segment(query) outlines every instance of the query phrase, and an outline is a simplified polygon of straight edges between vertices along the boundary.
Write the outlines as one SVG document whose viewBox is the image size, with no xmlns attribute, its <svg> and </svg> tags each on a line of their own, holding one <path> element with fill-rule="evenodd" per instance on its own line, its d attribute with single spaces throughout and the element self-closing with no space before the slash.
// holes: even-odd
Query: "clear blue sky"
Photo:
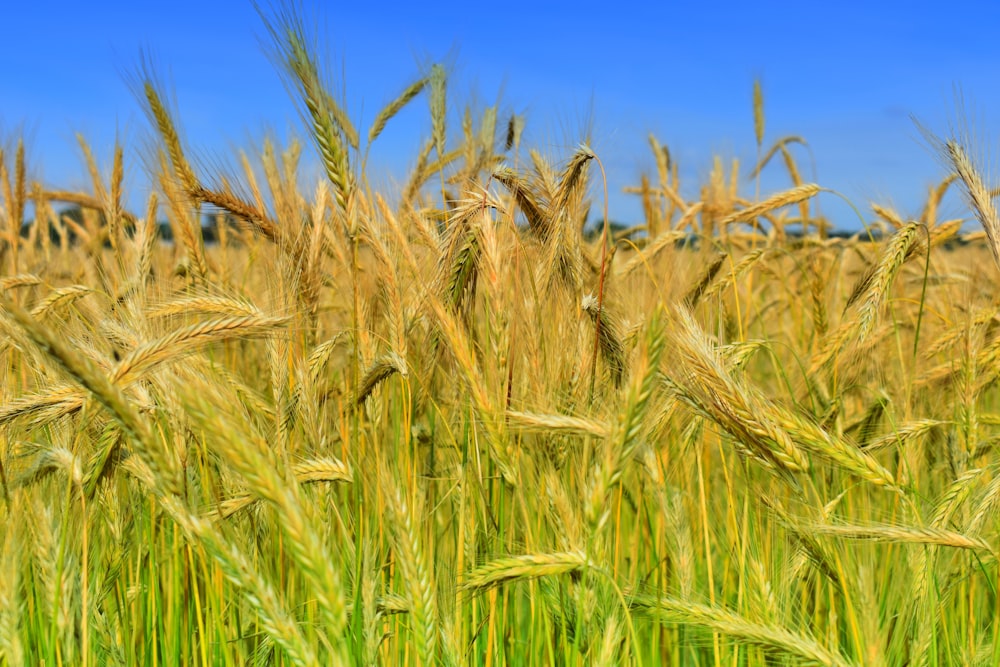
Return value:
<svg viewBox="0 0 1000 667">
<path fill-rule="evenodd" d="M 905 215 L 917 215 L 927 188 L 944 174 L 908 117 L 912 114 L 941 133 L 955 115 L 954 86 L 960 84 L 979 131 L 996 138 L 1000 113 L 1000 3 L 984 2 L 765 2 L 555 3 L 510 1 L 499 3 L 307 3 L 303 14 L 314 19 L 337 91 L 363 134 L 378 109 L 434 62 L 449 64 L 451 128 L 457 131 L 461 110 L 470 100 L 480 109 L 499 100 L 502 110 L 527 113 L 526 142 L 559 159 L 568 155 L 590 120 L 593 147 L 608 168 L 612 218 L 636 222 L 641 213 L 637 200 L 620 192 L 654 167 L 646 138 L 653 131 L 679 161 L 688 197 L 709 172 L 713 155 L 741 158 L 746 175 L 756 157 L 750 97 L 755 76 L 763 79 L 767 117 L 766 144 L 785 134 L 801 135 L 810 143 L 819 184 L 838 190 L 864 208 L 870 200 L 895 206 Z M 0 40 L 0 141 L 9 142 L 22 131 L 28 140 L 30 176 L 57 187 L 89 187 L 74 136 L 81 131 L 107 163 L 116 134 L 127 143 L 129 200 L 142 201 L 150 185 L 139 157 L 151 132 L 125 79 L 139 68 L 141 51 L 151 54 L 160 75 L 174 95 L 185 142 L 194 155 L 209 160 L 260 141 L 267 132 L 304 135 L 296 109 L 263 48 L 266 32 L 251 2 L 87 3 L 40 1 L 11 3 L 3 9 L 4 39 Z M 414 161 L 418 147 L 429 134 L 427 100 L 421 98 L 389 127 L 372 152 L 374 182 L 390 186 Z M 848 210 L 827 194 L 820 204 L 842 226 L 858 226 Z M 763 182 L 762 194 L 787 187 L 788 178 L 777 163 Z M 943 213 L 962 216 L 964 209 L 952 193 Z M 807 180 L 813 177 L 809 155 L 796 147 Z"/>
</svg>

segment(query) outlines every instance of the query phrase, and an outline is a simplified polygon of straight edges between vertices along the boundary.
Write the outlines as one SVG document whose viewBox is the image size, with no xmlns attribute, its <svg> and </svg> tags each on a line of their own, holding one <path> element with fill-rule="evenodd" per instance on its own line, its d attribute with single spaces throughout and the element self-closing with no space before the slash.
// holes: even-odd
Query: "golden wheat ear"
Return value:
<svg viewBox="0 0 1000 667">
<path fill-rule="evenodd" d="M 146 113 L 162 139 L 174 174 L 185 189 L 191 189 L 197 186 L 197 178 L 183 148 L 180 133 L 171 113 L 163 89 L 163 85 L 158 81 L 151 64 L 146 62 L 131 83 L 136 95 L 144 104 Z M 95 168 L 91 165 L 92 178 Z M 92 162 L 92 158 L 88 158 L 88 165 Z"/>
<path fill-rule="evenodd" d="M 270 17 L 257 7 L 273 42 L 271 56 L 287 79 L 292 89 L 296 91 L 304 108 L 304 113 L 327 176 L 335 188 L 336 198 L 341 209 L 347 209 L 347 202 L 354 185 L 355 177 L 351 169 L 348 147 L 358 147 L 358 135 L 346 113 L 327 90 L 317 61 L 306 36 L 305 21 L 293 8 L 287 8 L 276 17 Z"/>
<path fill-rule="evenodd" d="M 408 371 L 405 360 L 398 354 L 394 352 L 390 352 L 375 360 L 364 376 L 360 384 L 355 401 L 359 405 L 363 404 L 368 397 L 378 386 L 394 374 L 398 374 L 402 377 L 407 377 Z"/>
<path fill-rule="evenodd" d="M 609 313 L 607 307 L 598 304 L 598 298 L 588 293 L 583 299 L 581 303 L 582 310 L 586 313 L 594 325 L 602 358 L 607 366 L 612 383 L 616 389 L 620 387 L 627 371 L 627 361 L 620 318 L 613 313 Z"/>
<path fill-rule="evenodd" d="M 19 139 L 15 153 L 12 175 L 7 165 L 4 150 L 0 146 L 0 187 L 2 191 L 5 214 L 5 235 L 11 251 L 11 273 L 18 273 L 18 255 L 21 238 L 20 232 L 22 225 L 27 198 L 25 158 L 25 150 L 23 140 Z M 0 250 L 0 259 L 3 259 L 3 250 Z"/>
<path fill-rule="evenodd" d="M 976 152 L 974 134 L 967 125 L 961 100 L 959 100 L 959 119 L 956 127 L 951 128 L 950 136 L 941 138 L 922 125 L 915 117 L 913 121 L 943 165 L 957 175 L 957 183 L 965 201 L 985 232 L 995 262 L 1000 269 L 1000 218 L 994 200 L 994 193 L 987 183 L 986 173 Z M 949 176 L 932 193 L 928 208 L 932 213 L 936 211 L 937 203 L 951 181 Z"/>
<path fill-rule="evenodd" d="M 406 88 L 393 100 L 380 111 L 373 122 L 368 135 L 368 140 L 369 146 L 380 135 L 385 128 L 388 122 L 402 110 L 407 104 L 421 93 L 427 86 L 429 82 L 429 78 L 425 77 L 416 81 Z"/>
<path fill-rule="evenodd" d="M 430 90 L 430 102 L 432 125 L 432 134 L 439 160 L 445 155 L 446 135 L 445 117 L 446 113 L 446 92 L 447 74 L 442 64 L 433 64 L 429 78 Z"/>
<path fill-rule="evenodd" d="M 945 145 L 945 151 L 948 159 L 954 167 L 961 182 L 961 189 L 968 204 L 986 232 L 995 261 L 1000 269 L 1000 219 L 990 190 L 987 186 L 983 177 L 970 157 L 967 149 L 956 140 L 948 140 Z"/>
<path fill-rule="evenodd" d="M 759 151 L 762 146 L 765 132 L 765 120 L 763 87 L 759 78 L 754 81 L 753 90 L 753 109 L 755 138 Z"/>
</svg>

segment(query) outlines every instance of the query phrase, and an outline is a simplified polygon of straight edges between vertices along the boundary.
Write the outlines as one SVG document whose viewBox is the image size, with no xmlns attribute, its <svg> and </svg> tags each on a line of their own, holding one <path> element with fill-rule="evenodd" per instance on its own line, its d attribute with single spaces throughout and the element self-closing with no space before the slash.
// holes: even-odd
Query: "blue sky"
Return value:
<svg viewBox="0 0 1000 667">
<path fill-rule="evenodd" d="M 449 121 L 454 131 L 466 103 L 481 109 L 499 100 L 502 119 L 510 110 L 527 114 L 525 142 L 558 160 L 566 157 L 590 126 L 593 147 L 608 169 L 612 219 L 638 221 L 639 203 L 620 190 L 654 168 L 646 137 L 652 131 L 679 162 L 688 198 L 708 175 L 714 155 L 741 159 L 745 176 L 756 157 L 751 106 L 753 79 L 763 80 L 767 118 L 765 145 L 788 133 L 805 137 L 812 152 L 795 149 L 805 176 L 845 195 L 865 211 L 870 200 L 894 206 L 905 215 L 917 215 L 928 187 L 944 174 L 910 119 L 911 113 L 932 129 L 944 133 L 955 116 L 955 86 L 960 86 L 976 127 L 984 136 L 995 136 L 999 119 L 1000 3 L 773 2 L 509 3 L 308 3 L 303 11 L 319 39 L 335 90 L 363 134 L 379 109 L 436 61 L 449 65 Z M 0 42 L 0 141 L 8 143 L 22 133 L 28 141 L 29 175 L 55 187 L 87 188 L 87 178 L 74 138 L 81 131 L 108 164 L 116 134 L 127 144 L 129 201 L 142 202 L 150 186 L 140 160 L 151 131 L 126 81 L 147 52 L 172 93 L 185 142 L 196 158 L 211 160 L 260 143 L 265 134 L 305 136 L 295 107 L 264 50 L 266 32 L 251 2 L 88 3 L 40 1 L 4 7 L 5 35 Z M 375 184 L 389 188 L 405 173 L 430 130 L 427 100 L 419 99 L 390 125 L 373 150 L 369 171 Z M 858 227 L 852 212 L 826 194 L 820 204 L 840 227 Z M 788 187 L 789 179 L 777 163 L 764 175 L 762 194 Z M 953 192 L 942 214 L 964 215 L 964 209 Z M 319 177 L 313 160 L 306 161 L 306 176 Z"/>
</svg>

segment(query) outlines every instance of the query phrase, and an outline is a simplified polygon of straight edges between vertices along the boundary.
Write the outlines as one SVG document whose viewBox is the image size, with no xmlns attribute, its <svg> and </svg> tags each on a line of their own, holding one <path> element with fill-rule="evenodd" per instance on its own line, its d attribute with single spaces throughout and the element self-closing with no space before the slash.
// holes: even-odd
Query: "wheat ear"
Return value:
<svg viewBox="0 0 1000 667">
<path fill-rule="evenodd" d="M 87 358 L 71 348 L 49 328 L 39 323 L 35 318 L 11 301 L 6 295 L 0 294 L 0 305 L 17 323 L 38 349 L 55 362 L 75 381 L 87 389 L 109 412 L 121 426 L 143 461 L 153 472 L 159 483 L 170 493 L 179 493 L 180 482 L 168 457 L 153 441 L 149 427 L 132 405 L 119 387 L 114 384 Z"/>
<path fill-rule="evenodd" d="M 665 623 L 695 625 L 726 635 L 743 644 L 759 646 L 795 657 L 800 661 L 832 667 L 848 666 L 854 663 L 821 645 L 816 639 L 808 635 L 796 633 L 779 626 L 757 623 L 726 609 L 667 597 L 636 596 L 631 602 L 632 609 L 651 616 Z"/>
<path fill-rule="evenodd" d="M 586 313 L 597 329 L 598 345 L 603 359 L 609 370 L 612 383 L 616 388 L 620 387 L 623 381 L 627 370 L 623 331 L 620 319 L 617 315 L 608 312 L 607 307 L 599 307 L 597 297 L 589 294 L 582 299 L 582 310 Z"/>
<path fill-rule="evenodd" d="M 398 353 L 390 352 L 375 360 L 362 379 L 357 394 L 355 401 L 358 405 L 363 404 L 368 397 L 379 385 L 394 374 L 397 373 L 404 378 L 408 376 L 408 368 L 404 359 Z"/>
<path fill-rule="evenodd" d="M 405 88 L 402 93 L 383 108 L 376 117 L 369 131 L 368 140 L 369 144 L 373 143 L 376 138 L 381 134 L 389 120 L 399 113 L 404 107 L 427 87 L 428 83 L 428 78 L 422 78 Z"/>
<path fill-rule="evenodd" d="M 945 155 L 956 171 L 961 181 L 963 194 L 986 233 L 990 243 L 990 247 L 996 263 L 1000 268 L 1000 220 L 993 198 L 982 177 L 970 158 L 965 148 L 958 141 L 950 140 L 944 144 Z"/>
<path fill-rule="evenodd" d="M 501 558 L 482 565 L 466 574 L 460 586 L 461 590 L 478 594 L 497 586 L 540 577 L 549 577 L 580 572 L 588 566 L 589 562 L 582 550 L 551 553 L 529 554 Z"/>
</svg>

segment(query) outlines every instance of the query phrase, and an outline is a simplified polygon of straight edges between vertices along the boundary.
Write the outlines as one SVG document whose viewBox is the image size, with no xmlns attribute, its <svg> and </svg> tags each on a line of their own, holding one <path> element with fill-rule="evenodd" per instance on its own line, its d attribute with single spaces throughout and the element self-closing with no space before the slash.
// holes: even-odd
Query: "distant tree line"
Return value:
<svg viewBox="0 0 1000 667">
<path fill-rule="evenodd" d="M 107 221 L 103 212 L 94 210 L 89 211 L 80 205 L 72 205 L 60 210 L 57 214 L 71 245 L 80 241 L 76 229 L 87 229 L 87 215 L 95 216 L 98 227 L 106 227 Z M 205 243 L 209 244 L 218 243 L 220 221 L 235 232 L 240 226 L 236 218 L 227 213 L 209 212 L 202 217 L 202 235 Z M 159 237 L 168 243 L 173 241 L 172 229 L 168 221 L 160 220 L 157 224 Z M 31 237 L 32 227 L 36 224 L 37 220 L 26 220 L 20 230 L 21 237 L 27 239 Z M 61 241 L 60 231 L 54 226 L 48 225 L 49 240 L 56 245 Z M 135 231 L 133 224 L 124 224 L 125 235 L 131 237 Z"/>
<path fill-rule="evenodd" d="M 218 243 L 220 222 L 233 231 L 231 238 L 238 238 L 242 227 L 238 220 L 232 215 L 226 212 L 211 211 L 203 215 L 201 228 L 203 239 L 206 244 Z M 79 241 L 76 229 L 84 229 L 88 226 L 85 218 L 88 214 L 87 209 L 78 205 L 71 205 L 58 212 L 70 244 L 75 244 Z M 608 226 L 611 239 L 631 239 L 640 243 L 644 240 L 645 225 L 634 226 L 618 221 L 611 220 Z M 588 242 L 598 241 L 603 231 L 603 226 L 600 220 L 593 220 L 582 229 L 584 237 Z M 167 220 L 160 220 L 157 225 L 160 238 L 165 241 L 173 242 L 172 228 Z M 865 241 L 870 239 L 878 243 L 887 235 L 877 228 L 871 230 L 871 237 L 866 231 L 859 235 L 860 240 Z M 827 237 L 847 239 L 857 235 L 857 231 L 837 230 L 830 230 Z M 89 215 L 97 216 L 96 220 L 99 227 L 106 227 L 106 218 L 102 211 L 90 209 Z M 60 232 L 50 224 L 48 228 L 50 241 L 55 244 L 61 243 Z M 29 239 L 34 220 L 25 221 L 21 229 L 21 238 Z M 804 232 L 790 230 L 785 233 L 790 241 L 807 237 Z M 963 246 L 970 243 L 960 237 L 956 237 L 945 246 Z M 677 245 L 697 245 L 698 239 L 693 235 L 691 239 L 681 239 Z M 124 228 L 127 236 L 134 234 L 134 225 L 126 224 Z"/>
</svg>

